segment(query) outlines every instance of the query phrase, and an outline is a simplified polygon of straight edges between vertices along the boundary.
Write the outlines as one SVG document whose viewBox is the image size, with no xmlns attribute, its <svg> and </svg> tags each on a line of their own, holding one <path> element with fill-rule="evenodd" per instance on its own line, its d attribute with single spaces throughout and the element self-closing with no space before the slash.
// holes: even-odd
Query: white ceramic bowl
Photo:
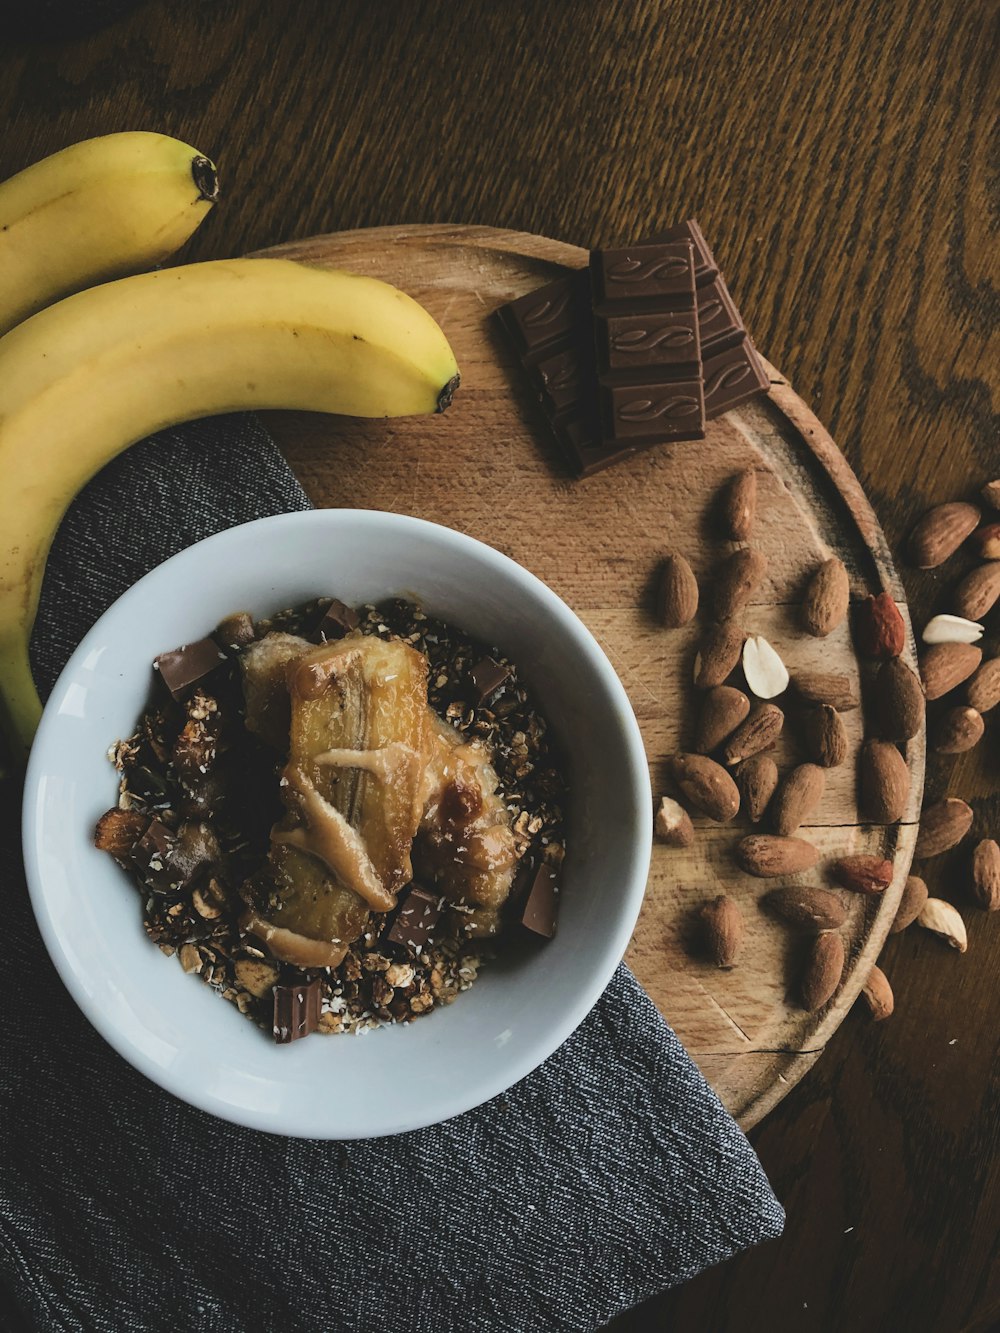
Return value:
<svg viewBox="0 0 1000 1333">
<path fill-rule="evenodd" d="M 344 1139 L 392 1134 L 433 1124 L 478 1105 L 526 1076 L 568 1038 L 597 1000 L 625 950 L 642 901 L 651 847 L 651 799 L 642 740 L 625 691 L 596 641 L 566 605 L 532 574 L 483 543 L 435 524 L 382 512 L 320 510 L 268 518 L 226 531 L 184 550 L 139 581 L 102 616 L 71 657 L 45 709 L 27 771 L 23 831 L 28 884 L 41 933 L 61 977 L 90 1022 L 123 1057 L 162 1087 L 206 1111 L 241 1124 L 286 1135 Z M 94 821 L 116 799 L 116 776 L 105 755 L 112 741 L 129 734 L 148 697 L 154 655 L 209 632 L 224 615 L 240 608 L 261 616 L 325 593 L 355 604 L 401 594 L 502 650 L 519 664 L 567 753 L 572 794 L 559 930 L 555 940 L 527 959 L 491 965 L 453 1005 L 410 1024 L 352 1036 L 317 1037 L 280 1047 L 146 940 L 135 887 L 113 860 L 92 846 Z"/>
</svg>

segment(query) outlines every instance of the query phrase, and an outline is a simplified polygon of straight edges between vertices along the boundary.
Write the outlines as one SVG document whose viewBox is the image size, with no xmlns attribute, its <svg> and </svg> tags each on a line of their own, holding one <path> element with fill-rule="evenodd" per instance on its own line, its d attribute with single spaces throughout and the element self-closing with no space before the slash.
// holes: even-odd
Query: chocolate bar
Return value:
<svg viewBox="0 0 1000 1333">
<path fill-rule="evenodd" d="M 552 431 L 577 473 L 587 475 L 634 452 L 634 446 L 608 444 L 603 440 L 598 417 L 596 379 L 589 298 L 589 277 L 586 269 L 565 276 L 498 309 L 497 315 L 517 352 L 527 376 L 538 397 Z"/>
<path fill-rule="evenodd" d="M 699 438 L 704 436 L 704 410 L 692 243 L 686 240 L 672 243 L 642 244 L 622 250 L 595 251 L 591 254 L 592 306 L 598 364 L 600 417 L 605 436 L 646 446 L 673 440 Z"/>
<path fill-rule="evenodd" d="M 489 657 L 484 657 L 470 669 L 470 678 L 477 692 L 479 705 L 483 705 L 505 685 L 511 677 L 510 668 L 497 662 Z"/>
<path fill-rule="evenodd" d="M 704 387 L 705 417 L 711 420 L 768 388 L 769 380 L 705 238 L 696 220 L 689 220 L 656 236 L 656 240 L 665 243 L 691 242 L 693 252 Z"/>
<path fill-rule="evenodd" d="M 307 1036 L 318 1028 L 321 1009 L 321 982 L 318 977 L 310 981 L 292 985 L 277 984 L 273 988 L 273 1035 L 276 1043 L 285 1044 Z"/>
</svg>

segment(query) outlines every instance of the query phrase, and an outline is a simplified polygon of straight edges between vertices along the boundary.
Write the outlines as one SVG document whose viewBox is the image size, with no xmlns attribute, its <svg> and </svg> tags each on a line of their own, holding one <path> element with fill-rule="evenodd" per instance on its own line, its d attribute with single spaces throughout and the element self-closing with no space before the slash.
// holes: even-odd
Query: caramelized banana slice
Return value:
<svg viewBox="0 0 1000 1333">
<path fill-rule="evenodd" d="M 240 655 L 246 711 L 245 720 L 248 730 L 256 733 L 268 744 L 283 753 L 287 751 L 291 711 L 286 679 L 288 664 L 314 646 L 303 638 L 280 632 L 273 632 L 244 649 Z"/>
<path fill-rule="evenodd" d="M 272 831 L 271 861 L 281 904 L 268 921 L 257 916 L 251 926 L 277 957 L 306 966 L 335 966 L 364 928 L 369 912 L 391 910 L 397 891 L 412 879 L 410 852 L 422 809 L 420 786 L 427 721 L 427 659 L 403 643 L 354 635 L 297 654 L 286 663 L 285 674 L 291 705 L 289 759 L 281 790 L 289 812 Z"/>
<path fill-rule="evenodd" d="M 423 814 L 414 853 L 419 875 L 430 878 L 444 896 L 498 911 L 510 893 L 517 861 L 517 851 L 506 804 L 497 793 L 498 779 L 485 749 L 476 741 L 470 743 L 432 711 L 428 710 L 427 751 L 422 787 Z"/>
</svg>

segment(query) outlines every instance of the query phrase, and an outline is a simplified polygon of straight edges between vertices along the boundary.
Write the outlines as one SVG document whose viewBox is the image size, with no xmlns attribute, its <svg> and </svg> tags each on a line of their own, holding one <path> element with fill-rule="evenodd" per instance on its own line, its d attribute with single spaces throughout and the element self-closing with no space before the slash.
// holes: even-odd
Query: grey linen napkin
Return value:
<svg viewBox="0 0 1000 1333">
<path fill-rule="evenodd" d="M 172 1098 L 134 1071 L 96 1035 L 58 982 L 33 923 L 23 881 L 15 812 L 6 808 L 0 845 L 4 908 L 2 960 L 6 1006 L 0 1084 L 0 1254 L 3 1276 L 31 1327 L 107 1333 L 197 1329 L 201 1333 L 291 1333 L 336 1330 L 363 1333 L 592 1330 L 641 1300 L 781 1231 L 784 1217 L 752 1149 L 624 965 L 582 1026 L 544 1065 L 501 1097 L 441 1125 L 389 1139 L 336 1143 L 284 1139 L 229 1125 Z M 165 433 L 132 449 L 91 483 L 67 515 L 52 552 L 35 639 L 36 669 L 46 691 L 80 637 L 107 605 L 148 569 L 195 540 L 242 521 L 309 505 L 260 423 L 235 416 Z"/>
</svg>

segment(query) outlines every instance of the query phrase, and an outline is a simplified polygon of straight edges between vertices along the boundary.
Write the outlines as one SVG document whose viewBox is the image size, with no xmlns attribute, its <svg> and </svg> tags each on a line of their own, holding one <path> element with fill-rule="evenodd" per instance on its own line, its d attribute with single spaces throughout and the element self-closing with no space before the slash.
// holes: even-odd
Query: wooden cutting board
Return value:
<svg viewBox="0 0 1000 1333">
<path fill-rule="evenodd" d="M 705 592 L 717 563 L 733 548 L 712 529 L 712 504 L 723 481 L 749 465 L 758 471 L 759 499 L 753 542 L 769 559 L 769 576 L 744 618 L 746 630 L 766 635 L 792 670 L 822 669 L 867 679 L 871 668 L 856 659 L 846 623 L 826 640 L 811 638 L 797 624 L 803 583 L 817 563 L 834 553 L 848 566 L 854 598 L 888 588 L 908 620 L 904 596 L 878 522 L 849 466 L 820 422 L 773 367 L 771 394 L 709 424 L 707 440 L 660 447 L 580 482 L 569 475 L 491 314 L 499 305 L 587 262 L 586 251 L 545 238 L 481 226 L 398 226 L 319 236 L 267 252 L 379 277 L 402 288 L 431 310 L 452 343 L 464 378 L 452 408 L 442 417 L 367 422 L 307 415 L 273 415 L 268 421 L 312 500 L 319 506 L 367 507 L 406 513 L 455 527 L 500 549 L 541 577 L 578 613 L 601 643 L 626 686 L 644 735 L 654 793 L 665 791 L 665 757 L 689 745 L 696 693 L 689 682 L 700 621 L 675 632 L 660 628 L 649 611 L 654 572 L 667 549 L 687 555 Z M 749 1128 L 810 1068 L 856 998 L 890 925 L 912 857 L 923 778 L 923 735 L 906 750 L 913 780 L 908 811 L 896 827 L 861 825 L 856 805 L 856 759 L 864 722 L 860 709 L 844 715 L 852 747 L 846 764 L 830 772 L 816 820 L 801 832 L 824 853 L 819 868 L 804 879 L 822 884 L 827 859 L 850 852 L 877 852 L 893 859 L 896 877 L 880 900 L 852 896 L 844 935 L 849 958 L 840 990 L 823 1012 L 810 1016 L 795 1005 L 792 985 L 806 942 L 761 912 L 757 901 L 776 883 L 743 875 L 733 860 L 733 847 L 750 826 L 742 819 L 727 827 L 696 820 L 697 840 L 690 850 L 655 847 L 645 904 L 626 958 L 728 1108 Z M 748 932 L 738 967 L 722 972 L 687 948 L 693 910 L 724 889 L 739 900 Z M 775 756 L 782 771 L 799 757 L 792 728 L 787 725 Z M 911 633 L 905 659 L 915 662 Z"/>
</svg>

